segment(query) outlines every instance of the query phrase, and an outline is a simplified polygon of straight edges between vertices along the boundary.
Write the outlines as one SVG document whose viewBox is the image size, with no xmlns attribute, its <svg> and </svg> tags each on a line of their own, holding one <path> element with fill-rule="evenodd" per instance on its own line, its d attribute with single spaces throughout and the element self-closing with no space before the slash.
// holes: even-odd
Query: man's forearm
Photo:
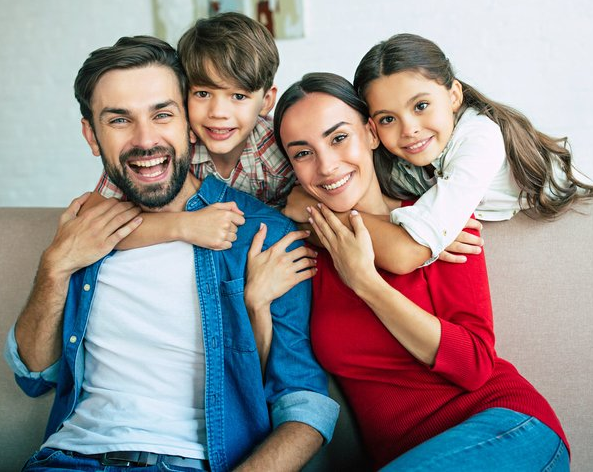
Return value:
<svg viewBox="0 0 593 472">
<path fill-rule="evenodd" d="M 17 342 L 19 354 L 23 363 L 33 372 L 38 372 L 42 371 L 56 362 L 60 355 L 62 347 L 61 337 L 63 317 L 63 310 L 68 288 L 69 276 L 54 274 L 48 264 L 42 256 L 33 288 L 28 301 L 17 321 L 15 328 L 15 337 Z"/>
<path fill-rule="evenodd" d="M 287 422 L 280 425 L 252 454 L 245 462 L 235 469 L 238 472 L 283 471 L 281 472 L 300 471 L 320 448 L 323 442 L 321 434 L 309 425 L 298 422 Z"/>
</svg>

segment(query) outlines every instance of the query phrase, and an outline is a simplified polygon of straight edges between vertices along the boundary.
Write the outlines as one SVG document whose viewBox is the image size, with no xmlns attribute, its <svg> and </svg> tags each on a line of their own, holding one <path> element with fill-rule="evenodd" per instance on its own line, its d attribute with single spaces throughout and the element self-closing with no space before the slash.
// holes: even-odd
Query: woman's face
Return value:
<svg viewBox="0 0 593 472">
<path fill-rule="evenodd" d="M 370 189 L 379 191 L 373 165 L 373 149 L 378 146 L 378 141 L 371 121 L 365 124 L 358 112 L 340 100 L 330 95 L 322 93 L 310 93 L 290 107 L 285 113 L 280 126 L 280 136 L 300 184 L 311 195 L 334 211 L 348 211 L 361 203 L 368 195 Z"/>
</svg>

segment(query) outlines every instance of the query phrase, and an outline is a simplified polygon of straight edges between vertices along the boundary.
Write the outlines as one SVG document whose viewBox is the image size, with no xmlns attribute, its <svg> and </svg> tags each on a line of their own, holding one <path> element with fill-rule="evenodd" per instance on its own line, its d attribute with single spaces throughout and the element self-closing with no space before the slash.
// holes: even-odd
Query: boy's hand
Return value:
<svg viewBox="0 0 593 472">
<path fill-rule="evenodd" d="M 318 202 L 304 190 L 300 185 L 293 186 L 293 188 L 287 198 L 287 204 L 282 211 L 283 214 L 294 221 L 300 223 L 307 223 L 310 216 L 307 207 L 311 207 L 317 205 Z"/>
<path fill-rule="evenodd" d="M 312 277 L 316 273 L 315 258 L 317 254 L 314 250 L 305 246 L 301 246 L 289 252 L 285 250 L 295 241 L 306 238 L 310 231 L 292 231 L 262 253 L 262 248 L 267 232 L 267 226 L 262 223 L 260 229 L 254 237 L 248 255 L 246 284 L 244 294 L 247 307 L 256 311 L 263 307 L 268 306 L 276 299 L 282 296 L 297 284 Z"/>
<path fill-rule="evenodd" d="M 226 202 L 224 203 L 216 203 L 195 212 L 185 212 L 179 213 L 181 228 L 181 238 L 182 240 L 201 247 L 214 250 L 223 250 L 231 248 L 233 243 L 237 238 L 237 228 L 245 223 L 245 219 L 242 212 L 237 206 L 235 202 Z"/>
<path fill-rule="evenodd" d="M 467 223 L 463 231 L 457 236 L 456 240 L 452 243 L 439 255 L 439 259 L 446 262 L 455 263 L 463 263 L 467 261 L 467 257 L 462 254 L 480 254 L 484 243 L 483 239 L 479 236 L 466 232 L 465 229 L 472 229 L 478 231 L 482 230 L 482 224 L 477 220 L 470 218 Z"/>
</svg>

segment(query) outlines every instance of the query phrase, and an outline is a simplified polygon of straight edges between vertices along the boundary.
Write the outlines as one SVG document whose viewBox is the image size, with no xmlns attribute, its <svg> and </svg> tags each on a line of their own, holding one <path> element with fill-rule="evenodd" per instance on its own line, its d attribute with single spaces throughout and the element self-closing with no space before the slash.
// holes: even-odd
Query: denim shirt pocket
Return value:
<svg viewBox="0 0 593 472">
<path fill-rule="evenodd" d="M 221 281 L 220 288 L 224 346 L 229 349 L 241 352 L 252 352 L 256 350 L 256 346 L 251 324 L 244 301 L 244 278 L 240 278 L 228 281 Z"/>
</svg>

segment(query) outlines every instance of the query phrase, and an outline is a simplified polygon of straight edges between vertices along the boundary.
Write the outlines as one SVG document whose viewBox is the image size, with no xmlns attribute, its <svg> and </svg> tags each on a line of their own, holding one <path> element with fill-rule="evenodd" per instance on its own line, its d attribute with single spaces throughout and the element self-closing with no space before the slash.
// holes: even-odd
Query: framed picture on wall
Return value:
<svg viewBox="0 0 593 472">
<path fill-rule="evenodd" d="M 272 34 L 277 39 L 299 38 L 304 37 L 303 0 L 152 0 L 155 35 L 175 46 L 182 33 L 190 27 L 197 19 L 212 16 L 220 13 L 232 11 L 240 12 L 261 22 Z"/>
</svg>

